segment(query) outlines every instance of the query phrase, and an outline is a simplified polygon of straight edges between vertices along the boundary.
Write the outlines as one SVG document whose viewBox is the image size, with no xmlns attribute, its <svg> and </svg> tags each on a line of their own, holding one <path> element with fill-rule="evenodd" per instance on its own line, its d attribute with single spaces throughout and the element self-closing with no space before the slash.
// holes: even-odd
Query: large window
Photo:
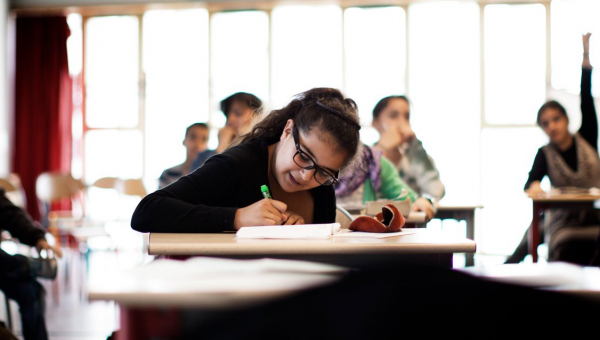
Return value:
<svg viewBox="0 0 600 340">
<path fill-rule="evenodd" d="M 485 26 L 484 30 L 485 46 L 485 114 L 486 122 L 492 124 L 534 124 L 537 110 L 545 100 L 546 94 L 546 14 L 544 5 L 534 4 L 532 5 L 486 5 L 485 10 Z"/>
<path fill-rule="evenodd" d="M 185 149 L 182 144 L 186 127 L 196 122 L 207 122 L 209 118 L 208 36 L 208 12 L 204 9 L 192 9 L 188 10 L 157 10 L 146 12 L 143 17 L 143 69 L 145 76 L 145 177 L 157 179 L 164 170 L 183 162 L 185 158 Z M 156 189 L 156 182 L 148 181 L 149 189 Z"/>
<path fill-rule="evenodd" d="M 84 148 L 84 178 L 89 184 L 101 177 L 140 178 L 143 174 L 143 135 L 140 130 L 139 89 L 139 30 L 139 22 L 136 16 L 91 17 L 86 24 L 85 66 L 86 102 Z"/>
<path fill-rule="evenodd" d="M 239 92 L 248 92 L 255 95 L 268 105 L 270 99 L 269 90 L 269 18 L 266 12 L 260 11 L 217 12 L 212 16 L 211 25 L 211 98 L 211 124 L 215 126 L 223 126 L 226 118 L 220 110 L 219 102 L 234 93 Z M 211 136 L 212 148 L 216 148 L 217 138 Z"/>
<path fill-rule="evenodd" d="M 294 95 L 314 87 L 327 87 L 342 88 L 343 83 L 342 32 L 342 12 L 340 6 L 330 5 L 323 6 L 288 6 L 276 7 L 272 12 L 272 45 L 271 104 L 275 108 L 286 105 Z"/>
<path fill-rule="evenodd" d="M 479 6 L 472 2 L 432 2 L 409 5 L 409 74 L 408 93 L 412 101 L 411 112 L 411 122 L 418 138 L 422 141 L 428 153 L 434 158 L 447 192 L 445 200 L 449 202 L 471 202 L 479 200 L 478 182 L 480 110 Z"/>
<path fill-rule="evenodd" d="M 406 90 L 406 17 L 404 9 L 400 7 L 385 7 L 367 8 L 354 7 L 345 10 L 344 22 L 345 74 L 345 86 L 346 94 L 355 100 L 359 107 L 359 112 L 362 124 L 368 126 L 372 119 L 372 110 L 378 101 L 385 96 L 397 94 L 404 94 Z M 366 142 L 375 142 L 376 140 Z"/>
</svg>

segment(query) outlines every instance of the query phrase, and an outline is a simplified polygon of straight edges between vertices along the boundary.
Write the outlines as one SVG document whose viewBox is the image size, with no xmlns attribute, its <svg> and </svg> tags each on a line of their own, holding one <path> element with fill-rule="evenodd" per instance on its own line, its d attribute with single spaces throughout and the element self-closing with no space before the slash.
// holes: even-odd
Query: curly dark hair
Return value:
<svg viewBox="0 0 600 340">
<path fill-rule="evenodd" d="M 360 124 L 358 116 L 358 108 L 354 100 L 344 97 L 339 90 L 331 88 L 315 88 L 296 95 L 288 105 L 278 110 L 273 110 L 261 121 L 255 125 L 249 133 L 240 137 L 233 145 L 260 139 L 275 139 L 280 137 L 288 120 L 292 119 L 296 127 L 303 132 L 310 133 L 312 129 L 316 128 L 323 132 L 327 132 L 336 144 L 336 149 L 342 150 L 347 153 L 345 167 L 352 163 L 361 145 L 359 136 Z M 326 138 L 326 135 L 320 135 L 319 138 Z"/>
</svg>

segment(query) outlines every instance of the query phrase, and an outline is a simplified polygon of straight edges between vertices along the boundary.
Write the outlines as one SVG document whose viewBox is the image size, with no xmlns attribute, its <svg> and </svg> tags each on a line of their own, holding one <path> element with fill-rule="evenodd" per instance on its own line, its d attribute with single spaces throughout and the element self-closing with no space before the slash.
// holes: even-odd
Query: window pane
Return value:
<svg viewBox="0 0 600 340">
<path fill-rule="evenodd" d="M 582 57 L 583 50 L 581 40 L 581 34 L 588 32 L 593 32 L 590 43 L 590 60 L 593 65 L 600 66 L 600 2 L 596 0 L 562 1 L 556 1 L 551 2 L 551 24 L 552 82 L 553 88 L 566 90 L 572 93 L 579 94 Z M 592 89 L 595 96 L 600 96 L 600 76 L 599 72 L 594 72 Z"/>
<path fill-rule="evenodd" d="M 326 87 L 341 88 L 342 84 L 342 12 L 339 6 L 328 5 L 326 6 L 286 6 L 274 8 L 272 12 L 272 39 L 273 47 L 271 100 L 274 108 L 279 108 L 287 104 L 293 95 L 315 87 Z"/>
<path fill-rule="evenodd" d="M 70 31 L 70 35 L 67 40 L 67 49 L 69 69 L 69 73 L 72 75 L 76 75 L 81 73 L 82 67 L 82 55 L 83 49 L 82 44 L 82 18 L 80 14 L 72 13 L 67 16 L 67 21 Z"/>
<path fill-rule="evenodd" d="M 345 11 L 344 23 L 345 61 L 345 84 L 346 94 L 358 103 L 362 125 L 370 125 L 372 118 L 372 110 L 377 102 L 382 98 L 389 95 L 405 93 L 406 43 L 406 20 L 404 8 L 396 7 L 382 7 L 378 8 L 350 8 Z"/>
<path fill-rule="evenodd" d="M 224 125 L 226 119 L 220 110 L 220 101 L 232 94 L 238 92 L 249 92 L 260 98 L 263 102 L 268 103 L 269 99 L 269 19 L 267 13 L 260 11 L 243 11 L 241 12 L 227 12 L 214 14 L 211 19 L 211 121 L 212 125 L 220 127 Z"/>
<path fill-rule="evenodd" d="M 491 124 L 535 124 L 537 111 L 546 99 L 546 18 L 545 7 L 539 4 L 527 5 L 503 5 L 487 5 L 484 12 L 485 18 L 484 32 L 485 42 L 484 48 L 485 58 L 485 113 L 486 121 Z"/>
<path fill-rule="evenodd" d="M 85 136 L 85 181 L 89 184 L 102 177 L 136 178 L 140 178 L 143 172 L 142 153 L 142 135 L 141 131 L 96 130 L 87 132 Z"/>
<path fill-rule="evenodd" d="M 466 204 L 479 203 L 479 145 L 480 123 L 480 66 L 479 5 L 471 2 L 432 2 L 414 4 L 409 7 L 409 93 L 411 101 L 411 122 L 418 138 L 422 141 L 428 153 L 433 157 L 440 172 L 441 178 L 446 187 L 446 196 L 443 202 Z"/>
<path fill-rule="evenodd" d="M 487 253 L 500 254 L 511 254 L 531 222 L 532 216 L 532 203 L 522 191 L 526 182 L 538 148 L 548 143 L 547 138 L 539 128 L 490 128 L 482 130 L 482 203 L 485 207 L 480 214 L 481 220 L 476 224 L 486 226 L 477 230 L 479 250 Z"/>
<path fill-rule="evenodd" d="M 185 129 L 194 122 L 208 122 L 208 12 L 204 9 L 193 9 L 189 10 L 162 10 L 148 11 L 144 16 L 143 63 L 146 80 L 146 113 L 145 120 L 146 148 L 146 165 L 145 174 L 147 178 L 158 178 L 163 170 L 181 163 L 185 160 L 185 149 L 182 145 L 185 135 Z"/>
<path fill-rule="evenodd" d="M 112 17 L 95 17 L 88 20 L 86 28 L 86 122 L 89 127 L 99 128 L 132 127 L 137 126 L 139 113 L 138 84 L 138 18 L 133 16 L 114 16 Z"/>
</svg>

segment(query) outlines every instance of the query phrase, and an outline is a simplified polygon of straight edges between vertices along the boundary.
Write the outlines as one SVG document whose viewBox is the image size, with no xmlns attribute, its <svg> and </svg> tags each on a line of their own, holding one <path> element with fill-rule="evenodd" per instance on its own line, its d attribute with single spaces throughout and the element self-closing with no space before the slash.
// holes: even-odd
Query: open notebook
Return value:
<svg viewBox="0 0 600 340">
<path fill-rule="evenodd" d="M 327 224 L 313 224 L 291 225 L 259 226 L 246 227 L 240 228 L 236 234 L 237 239 L 324 239 L 329 238 L 334 234 L 338 232 L 341 228 L 340 223 L 331 223 Z"/>
</svg>

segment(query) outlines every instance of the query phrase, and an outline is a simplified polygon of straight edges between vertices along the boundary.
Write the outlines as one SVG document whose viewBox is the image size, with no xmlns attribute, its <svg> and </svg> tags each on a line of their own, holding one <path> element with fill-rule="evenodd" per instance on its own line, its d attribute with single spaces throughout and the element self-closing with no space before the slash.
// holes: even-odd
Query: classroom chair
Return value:
<svg viewBox="0 0 600 340">
<path fill-rule="evenodd" d="M 26 209 L 26 199 L 25 192 L 22 186 L 20 179 L 18 175 L 13 173 L 11 173 L 4 176 L 0 178 L 0 186 L 5 192 L 7 198 L 14 204 L 22 209 Z"/>
</svg>

